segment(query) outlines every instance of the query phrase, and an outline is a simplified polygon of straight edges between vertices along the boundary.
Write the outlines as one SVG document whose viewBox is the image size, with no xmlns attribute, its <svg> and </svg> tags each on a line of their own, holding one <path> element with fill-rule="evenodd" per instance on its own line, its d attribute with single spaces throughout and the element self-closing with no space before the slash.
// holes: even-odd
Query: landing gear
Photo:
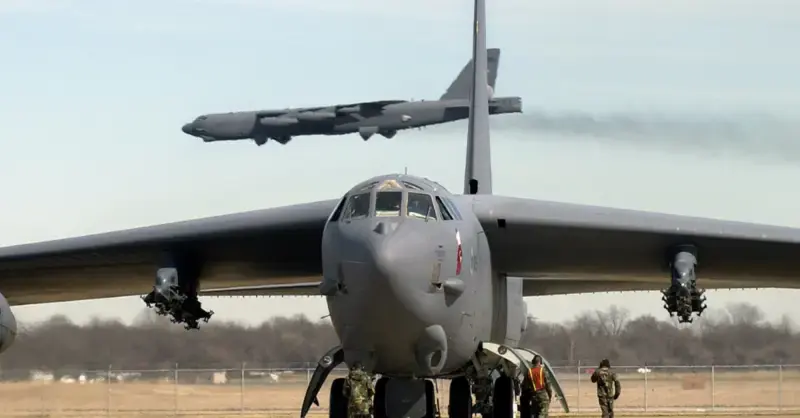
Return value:
<svg viewBox="0 0 800 418">
<path fill-rule="evenodd" d="M 514 418 L 514 383 L 511 377 L 505 376 L 500 376 L 495 380 L 494 384 L 492 408 L 492 418 Z"/>
<path fill-rule="evenodd" d="M 329 416 L 331 418 L 347 418 L 348 406 L 348 399 L 344 396 L 343 391 L 345 380 L 344 378 L 338 378 L 333 380 L 330 391 Z"/>
<path fill-rule="evenodd" d="M 671 279 L 671 284 L 669 288 L 662 290 L 662 299 L 665 308 L 671 316 L 676 315 L 680 323 L 692 323 L 692 313 L 696 312 L 699 317 L 706 308 L 705 290 L 697 287 L 696 280 L 697 250 L 693 245 L 678 246 L 674 251 L 670 261 Z"/>
<path fill-rule="evenodd" d="M 451 380 L 450 387 L 448 410 L 448 418 L 472 418 L 472 396 L 470 384 L 466 377 L 459 377 Z"/>
<path fill-rule="evenodd" d="M 148 308 L 154 308 L 157 314 L 163 316 L 170 316 L 171 322 L 185 324 L 185 329 L 199 329 L 199 321 L 208 322 L 214 311 L 207 311 L 202 308 L 197 296 L 197 292 L 199 281 L 199 263 L 187 257 L 181 257 L 178 262 L 169 262 L 175 267 L 164 267 L 157 270 L 153 290 L 142 298 Z"/>
<path fill-rule="evenodd" d="M 375 393 L 373 405 L 373 418 L 439 418 L 436 400 L 436 390 L 433 382 L 429 380 L 391 378 L 381 377 L 375 385 Z"/>
</svg>

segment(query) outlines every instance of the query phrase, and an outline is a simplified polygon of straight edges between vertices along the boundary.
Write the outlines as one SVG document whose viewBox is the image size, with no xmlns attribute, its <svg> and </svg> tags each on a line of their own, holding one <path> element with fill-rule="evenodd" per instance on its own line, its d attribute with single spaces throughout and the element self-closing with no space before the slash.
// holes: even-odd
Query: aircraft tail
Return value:
<svg viewBox="0 0 800 418">
<path fill-rule="evenodd" d="M 470 91 L 472 84 L 472 68 L 473 58 L 465 64 L 461 71 L 448 88 L 445 93 L 441 96 L 439 100 L 461 99 L 468 99 L 470 95 Z M 494 91 L 499 66 L 500 48 L 487 49 L 488 72 L 487 77 L 487 85 Z"/>
<path fill-rule="evenodd" d="M 475 0 L 474 8 L 473 57 L 472 62 L 474 62 L 470 76 L 470 97 L 464 187 L 464 194 L 492 194 L 492 183 L 489 120 L 489 106 L 488 71 L 476 71 L 487 67 L 488 61 L 486 46 L 486 25 L 485 0 Z"/>
</svg>

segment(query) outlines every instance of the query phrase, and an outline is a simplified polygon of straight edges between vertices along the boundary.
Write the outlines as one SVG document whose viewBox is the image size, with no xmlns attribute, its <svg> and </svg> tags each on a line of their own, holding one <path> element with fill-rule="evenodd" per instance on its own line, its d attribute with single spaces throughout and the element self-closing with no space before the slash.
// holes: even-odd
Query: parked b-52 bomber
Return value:
<svg viewBox="0 0 800 418">
<path fill-rule="evenodd" d="M 285 145 L 295 136 L 308 135 L 340 135 L 358 132 L 363 139 L 368 141 L 375 133 L 391 139 L 400 130 L 430 126 L 465 119 L 469 117 L 469 96 L 471 85 L 472 60 L 470 60 L 442 96 L 437 100 L 408 101 L 404 100 L 385 100 L 314 107 L 292 108 L 277 110 L 245 111 L 202 115 L 181 127 L 184 133 L 200 138 L 206 142 L 245 140 L 252 139 L 259 146 L 264 145 L 270 139 Z M 487 83 L 490 114 L 522 113 L 521 97 L 491 97 L 495 87 L 501 49 L 488 49 Z"/>
<path fill-rule="evenodd" d="M 74 238 L 0 248 L 0 289 L 7 299 L 0 297 L 0 352 L 13 344 L 17 324 L 9 306 L 134 295 L 149 287 L 146 304 L 192 329 L 212 315 L 201 306 L 197 295 L 324 295 L 340 343 L 321 358 L 304 396 L 301 417 L 307 414 L 331 370 L 341 364 L 361 363 L 368 373 L 380 375 L 375 387 L 374 418 L 432 418 L 440 415 L 432 379 L 450 379 L 448 417 L 471 418 L 473 412 L 496 418 L 513 418 L 516 388 L 534 353 L 518 346 L 527 323 L 525 296 L 662 289 L 665 309 L 685 323 L 705 309 L 699 274 L 710 288 L 800 288 L 800 229 L 493 195 L 489 129 L 489 104 L 485 71 L 472 71 L 463 194 L 453 194 L 434 180 L 403 174 L 380 175 L 360 182 L 338 198 Z M 475 0 L 473 55 L 476 69 L 485 67 L 485 0 Z M 329 417 L 345 418 L 348 401 L 342 391 L 342 377 L 331 384 Z M 545 361 L 548 379 L 565 410 L 569 409 L 553 371 Z M 521 401 L 521 416 L 527 416 L 526 403 Z"/>
</svg>

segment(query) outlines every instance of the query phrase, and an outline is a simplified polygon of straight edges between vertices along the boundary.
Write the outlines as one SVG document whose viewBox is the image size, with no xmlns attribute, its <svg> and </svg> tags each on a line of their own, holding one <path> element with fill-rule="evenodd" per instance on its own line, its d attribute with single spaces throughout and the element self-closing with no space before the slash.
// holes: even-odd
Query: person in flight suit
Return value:
<svg viewBox="0 0 800 418">
<path fill-rule="evenodd" d="M 548 416 L 549 408 L 552 397 L 552 390 L 548 381 L 542 362 L 542 358 L 537 354 L 533 359 L 532 367 L 528 371 L 525 381 L 523 390 L 529 391 L 531 403 L 531 414 L 533 418 L 545 418 Z"/>
<path fill-rule="evenodd" d="M 365 372 L 361 364 L 356 361 L 350 369 L 343 386 L 343 394 L 348 400 L 348 418 L 370 418 L 373 406 L 373 397 L 375 393 L 373 382 L 369 374 Z"/>
<path fill-rule="evenodd" d="M 618 399 L 621 393 L 621 385 L 615 372 L 611 371 L 610 367 L 610 363 L 608 359 L 603 359 L 600 363 L 599 368 L 595 369 L 591 377 L 591 382 L 596 383 L 597 387 L 597 395 L 602 418 L 614 418 L 614 401 Z"/>
</svg>

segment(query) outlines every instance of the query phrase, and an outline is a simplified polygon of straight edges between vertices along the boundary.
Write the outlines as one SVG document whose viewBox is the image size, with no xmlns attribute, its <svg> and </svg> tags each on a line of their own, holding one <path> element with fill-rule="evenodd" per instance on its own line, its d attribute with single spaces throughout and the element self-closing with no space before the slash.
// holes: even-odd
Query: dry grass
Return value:
<svg viewBox="0 0 800 418">
<path fill-rule="evenodd" d="M 92 384 L 76 384 L 29 382 L 0 383 L 0 416 L 36 415 L 43 416 L 106 416 L 108 410 L 116 417 L 141 416 L 206 415 L 243 417 L 260 411 L 259 416 L 296 416 L 305 391 L 307 375 L 283 376 L 281 383 L 269 383 L 265 380 L 248 379 L 243 383 L 238 379 L 222 385 L 182 382 L 177 385 L 172 381 L 101 382 Z M 784 373 L 780 383 L 776 373 L 762 372 L 739 372 L 717 373 L 713 381 L 708 373 L 656 373 L 649 374 L 646 382 L 641 375 L 622 373 L 623 395 L 618 402 L 618 410 L 625 415 L 642 415 L 646 403 L 649 414 L 657 412 L 673 415 L 701 415 L 712 412 L 712 404 L 717 412 L 726 411 L 750 416 L 777 410 L 780 402 L 785 414 L 797 411 L 800 416 L 800 373 Z M 587 376 L 564 375 L 559 377 L 573 411 L 596 414 L 596 396 Z M 448 393 L 446 382 L 439 382 L 439 400 L 442 407 L 446 406 Z M 321 390 L 321 407 L 312 407 L 312 412 L 325 412 L 329 386 Z M 197 381 L 207 381 L 208 377 L 198 376 Z M 554 416 L 557 411 L 555 404 L 553 410 Z"/>
</svg>

